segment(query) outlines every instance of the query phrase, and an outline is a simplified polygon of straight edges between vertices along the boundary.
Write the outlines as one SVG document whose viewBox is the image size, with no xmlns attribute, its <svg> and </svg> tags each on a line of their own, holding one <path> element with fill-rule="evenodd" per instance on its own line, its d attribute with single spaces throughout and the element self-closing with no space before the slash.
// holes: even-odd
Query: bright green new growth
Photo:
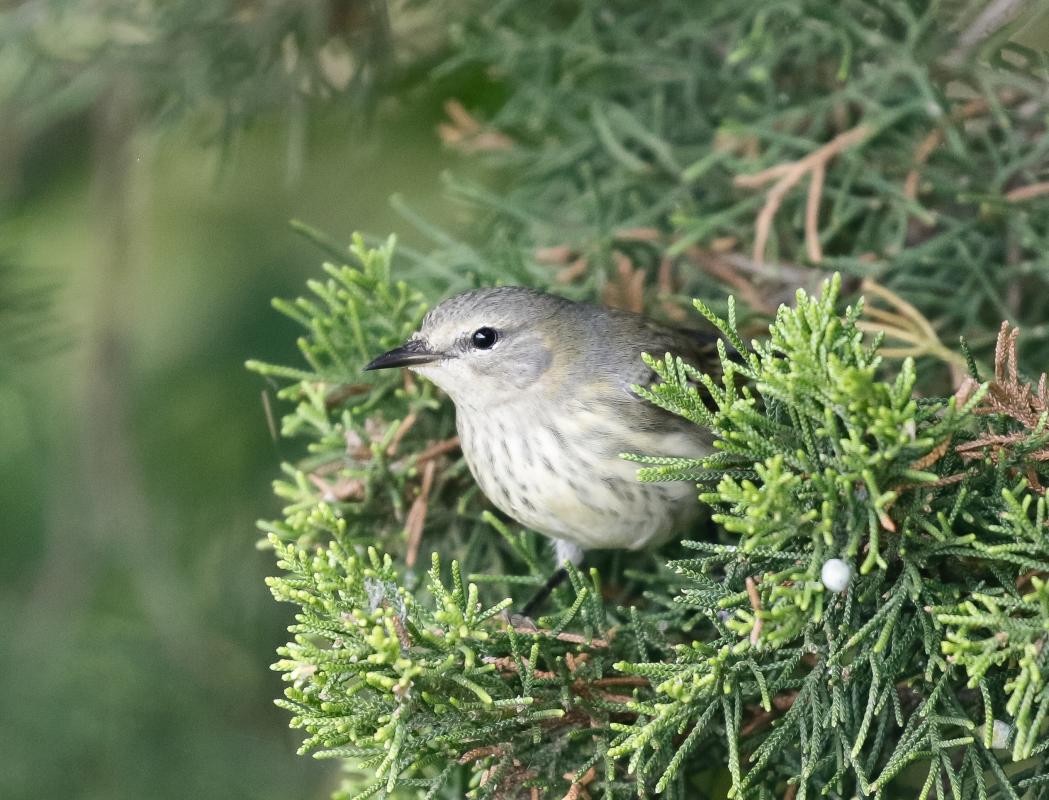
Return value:
<svg viewBox="0 0 1049 800">
<path fill-rule="evenodd" d="M 720 384 L 672 357 L 648 362 L 661 378 L 647 398 L 713 431 L 720 453 L 697 461 L 638 456 L 642 480 L 697 480 L 718 528 L 684 544 L 698 552 L 661 570 L 657 556 L 626 571 L 612 559 L 605 575 L 577 573 L 535 630 L 508 624 L 506 592 L 525 597 L 550 566 L 531 534 L 516 534 L 485 511 L 459 461 L 447 454 L 431 460 L 435 438 L 448 434 L 448 410 L 430 388 L 379 373 L 365 389 L 338 391 L 329 381 L 360 381 L 358 366 L 413 325 L 422 309 L 390 281 L 388 248 L 370 252 L 358 241 L 351 252 L 357 266 L 331 269 L 332 283 L 312 287 L 323 303 L 285 305 L 311 332 L 301 343 L 316 372 L 302 375 L 256 366 L 297 380 L 281 392 L 300 403 L 284 422 L 285 432 L 307 437 L 310 454 L 277 489 L 291 501 L 282 522 L 265 524 L 285 575 L 270 581 L 275 597 L 302 607 L 276 666 L 291 684 L 283 701 L 307 736 L 302 750 L 345 760 L 365 778 L 348 782 L 345 796 L 508 797 L 644 797 L 833 797 L 1040 798 L 1048 774 L 1043 736 L 1049 705 L 1045 643 L 1049 630 L 1049 530 L 1042 484 L 1046 478 L 1046 388 L 1031 389 L 1015 374 L 1015 336 L 1003 331 L 994 381 L 963 386 L 955 398 L 919 398 L 911 363 L 886 382 L 876 347 L 856 328 L 857 306 L 838 316 L 836 277 L 816 298 L 799 291 L 794 309 L 781 308 L 767 338 L 744 345 L 730 302 L 727 322 L 696 303 L 724 335 Z M 424 583 L 381 550 L 412 560 L 419 538 L 410 531 L 420 496 L 428 510 L 425 545 L 458 558 L 444 575 L 436 556 Z M 852 565 L 852 578 L 841 594 L 824 587 L 820 568 L 832 557 Z M 353 344 L 363 325 L 377 338 L 366 352 Z"/>
<path fill-rule="evenodd" d="M 979 426 L 974 414 L 989 387 L 972 392 L 963 401 L 915 398 L 913 364 L 907 360 L 892 383 L 877 379 L 880 360 L 855 327 L 859 306 L 837 318 L 837 278 L 816 300 L 799 291 L 795 309 L 781 308 L 766 340 L 746 349 L 731 320 L 720 320 L 699 301 L 697 307 L 745 357 L 734 362 L 722 351 L 725 379 L 720 386 L 676 359 L 648 362 L 663 380 L 648 395 L 650 400 L 714 429 L 721 454 L 695 461 L 644 459 L 643 480 L 697 479 L 712 489 L 702 494 L 731 543 L 689 542 L 703 555 L 673 564 L 692 584 L 678 600 L 704 617 L 713 638 L 681 647 L 677 664 L 621 664 L 621 670 L 660 679 L 646 717 L 625 729 L 612 752 L 656 755 L 667 736 L 721 719 L 735 797 L 782 791 L 784 782 L 797 784 L 797 797 L 825 793 L 893 796 L 890 782 L 921 772 L 916 795 L 948 792 L 958 798 L 988 795 L 1000 772 L 989 742 L 971 733 L 980 725 L 990 731 L 996 713 L 1016 727 L 1013 758 L 1032 757 L 1049 703 L 1041 656 L 1049 621 L 1041 579 L 1030 577 L 1034 592 L 1021 596 L 1017 582 L 1049 569 L 1049 531 L 1045 524 L 1045 502 L 1016 477 L 1030 471 L 1029 454 L 1045 446 L 1044 419 L 1033 431 L 1011 426 L 1011 448 L 976 461 Z M 845 593 L 833 595 L 820 582 L 821 565 L 838 557 L 859 567 Z M 784 715 L 751 746 L 731 739 L 767 726 L 773 708 Z M 1045 773 L 1040 757 L 1023 764 L 1017 788 Z"/>
<path fill-rule="evenodd" d="M 303 606 L 292 631 L 296 640 L 278 651 L 283 658 L 274 665 L 292 684 L 280 705 L 296 714 L 291 724 L 311 732 L 299 752 L 322 748 L 316 755 L 322 758 L 350 757 L 371 767 L 377 780 L 365 791 L 393 790 L 404 771 L 413 764 L 450 759 L 484 742 L 490 734 L 513 727 L 538 728 L 542 721 L 565 716 L 561 708 L 531 710 L 535 697 L 510 692 L 517 687 L 499 677 L 495 664 L 485 660 L 477 650 L 493 637 L 486 622 L 508 606 L 508 599 L 482 611 L 474 583 L 465 589 L 457 563 L 451 568 L 454 588 L 450 591 L 441 583 L 439 559 L 435 553 L 428 583 L 435 601 L 433 610 L 416 603 L 411 594 L 398 585 L 391 559 L 369 548 L 366 559 L 349 553 L 337 539 L 322 550 L 310 553 L 272 538 L 287 576 L 269 581 L 275 598 Z M 529 663 L 516 654 L 523 672 L 520 688 L 527 688 Z M 513 653 L 512 632 L 507 633 L 502 647 Z M 485 725 L 463 726 L 464 719 L 485 720 Z"/>
</svg>

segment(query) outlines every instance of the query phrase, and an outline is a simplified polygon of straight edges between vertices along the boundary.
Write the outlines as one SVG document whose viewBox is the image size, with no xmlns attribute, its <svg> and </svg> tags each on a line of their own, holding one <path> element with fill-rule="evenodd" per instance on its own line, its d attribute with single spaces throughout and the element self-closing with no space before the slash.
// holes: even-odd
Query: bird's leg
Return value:
<svg viewBox="0 0 1049 800">
<path fill-rule="evenodd" d="M 567 578 L 568 574 L 567 570 L 563 567 L 559 567 L 529 601 L 526 603 L 521 612 L 521 616 L 527 619 L 536 611 L 549 596 L 552 592 L 558 586 Z"/>
<path fill-rule="evenodd" d="M 553 544 L 556 562 L 560 565 L 540 589 L 526 604 L 522 610 L 521 616 L 527 619 L 536 611 L 549 596 L 569 575 L 565 566 L 566 561 L 577 566 L 583 561 L 583 550 L 573 543 L 564 540 L 554 539 Z"/>
</svg>

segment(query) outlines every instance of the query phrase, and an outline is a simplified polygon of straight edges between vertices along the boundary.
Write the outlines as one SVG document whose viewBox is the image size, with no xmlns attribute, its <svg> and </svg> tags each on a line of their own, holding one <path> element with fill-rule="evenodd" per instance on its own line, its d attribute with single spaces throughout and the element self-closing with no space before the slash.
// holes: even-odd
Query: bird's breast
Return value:
<svg viewBox="0 0 1049 800">
<path fill-rule="evenodd" d="M 655 540 L 665 539 L 696 514 L 699 508 L 694 487 L 688 483 L 641 484 L 636 478 L 636 466 L 618 457 L 623 452 L 684 456 L 702 455 L 706 451 L 698 440 L 689 437 L 676 428 L 643 432 L 632 428 L 628 421 L 579 404 L 562 406 L 553 412 L 522 402 L 480 412 L 459 408 L 457 424 L 466 460 L 483 493 L 501 510 L 525 526 L 585 548 L 640 548 Z"/>
</svg>

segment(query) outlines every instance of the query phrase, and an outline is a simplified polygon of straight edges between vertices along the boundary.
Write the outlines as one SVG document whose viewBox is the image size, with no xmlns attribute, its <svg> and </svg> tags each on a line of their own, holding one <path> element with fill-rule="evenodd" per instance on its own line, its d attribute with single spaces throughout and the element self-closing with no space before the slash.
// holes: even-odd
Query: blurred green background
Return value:
<svg viewBox="0 0 1049 800">
<path fill-rule="evenodd" d="M 293 362 L 296 329 L 269 306 L 272 296 L 297 294 L 306 278 L 318 275 L 323 254 L 288 226 L 295 217 L 344 241 L 357 229 L 422 245 L 419 235 L 390 209 L 389 196 L 399 192 L 426 218 L 455 227 L 454 213 L 440 199 L 440 172 L 454 160 L 435 134 L 449 87 L 417 75 L 380 102 L 360 106 L 354 88 L 304 107 L 290 103 L 280 79 L 230 138 L 223 134 L 230 106 L 203 91 L 198 104 L 171 115 L 168 89 L 146 97 L 152 81 L 129 56 L 104 42 L 88 61 L 49 52 L 53 84 L 33 86 L 7 68 L 67 13 L 25 30 L 18 3 L 0 10 L 0 305 L 0 618 L 0 666 L 6 687 L 0 695 L 0 798 L 325 798 L 336 785 L 332 771 L 294 754 L 299 738 L 271 700 L 282 692 L 279 677 L 266 670 L 290 620 L 288 610 L 272 602 L 262 577 L 275 571 L 270 554 L 256 550 L 255 518 L 278 513 L 279 503 L 269 492 L 283 453 L 270 435 L 257 378 L 242 367 L 248 357 Z M 115 103 L 110 89 L 131 75 L 139 86 L 134 102 Z M 180 3 L 195 20 L 212 13 L 196 3 Z M 94 71 L 96 81 L 76 87 L 83 71 Z M 61 97 L 67 105 L 47 109 L 47 100 Z"/>
</svg>

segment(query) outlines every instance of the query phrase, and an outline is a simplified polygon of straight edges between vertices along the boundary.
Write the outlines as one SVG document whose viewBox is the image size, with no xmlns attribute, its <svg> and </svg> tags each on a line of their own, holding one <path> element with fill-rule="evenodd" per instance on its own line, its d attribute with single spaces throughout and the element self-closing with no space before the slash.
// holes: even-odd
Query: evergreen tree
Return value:
<svg viewBox="0 0 1049 800">
<path fill-rule="evenodd" d="M 305 229 L 332 259 L 307 296 L 275 305 L 303 326 L 301 367 L 249 365 L 283 385 L 283 435 L 304 439 L 304 454 L 276 485 L 283 518 L 262 524 L 283 573 L 270 582 L 275 597 L 300 607 L 276 666 L 290 684 L 281 703 L 306 735 L 302 750 L 346 763 L 345 797 L 873 797 L 1036 798 L 1049 792 L 1046 752 L 1049 533 L 1044 486 L 1049 479 L 1049 387 L 1023 376 L 1046 362 L 1049 215 L 1042 55 L 979 9 L 928 2 L 737 1 L 730 3 L 501 3 L 463 16 L 447 71 L 480 64 L 506 94 L 484 122 L 454 103 L 443 137 L 502 171 L 498 188 L 452 178 L 449 192 L 478 211 L 478 247 L 417 222 L 435 237 L 429 254 L 356 240 L 348 251 Z M 697 309 L 744 358 L 723 360 L 718 382 L 670 356 L 648 361 L 661 380 L 645 397 L 714 433 L 718 454 L 693 461 L 638 454 L 640 480 L 693 480 L 714 524 L 661 553 L 596 555 L 557 592 L 535 628 L 512 625 L 505 613 L 543 582 L 553 564 L 540 539 L 491 514 L 457 454 L 450 406 L 433 387 L 406 374 L 360 373 L 371 356 L 403 341 L 442 292 L 499 281 L 526 283 L 687 321 Z M 1014 26 L 1032 22 L 1015 3 L 994 4 Z"/>
</svg>

